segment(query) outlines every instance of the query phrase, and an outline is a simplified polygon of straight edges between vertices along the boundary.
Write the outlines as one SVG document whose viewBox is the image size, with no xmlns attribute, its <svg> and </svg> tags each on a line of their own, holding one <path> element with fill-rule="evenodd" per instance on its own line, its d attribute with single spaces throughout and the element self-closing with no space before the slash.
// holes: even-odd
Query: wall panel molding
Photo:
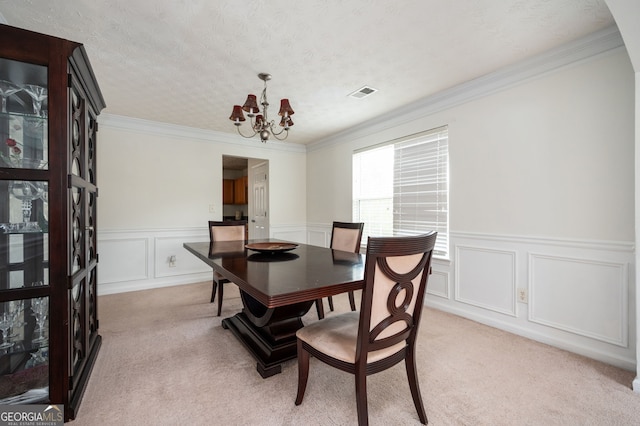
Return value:
<svg viewBox="0 0 640 426">
<path fill-rule="evenodd" d="M 569 248 L 594 250 L 612 252 L 622 252 L 627 253 L 635 248 L 634 242 L 618 241 L 611 241 L 549 237 L 513 235 L 476 233 L 470 232 L 451 232 L 452 237 L 467 240 L 477 240 L 491 242 L 497 242 L 503 244 L 512 243 L 520 245 L 522 244 L 533 245 L 539 244 L 548 247 L 552 246 Z"/>
<path fill-rule="evenodd" d="M 534 322 L 624 347 L 628 347 L 628 284 L 629 280 L 628 265 L 623 263 L 604 262 L 594 259 L 553 256 L 529 253 L 529 320 Z M 567 300 L 572 300 L 577 303 L 567 304 Z"/>
<path fill-rule="evenodd" d="M 120 238 L 111 238 L 99 241 L 99 247 L 100 261 L 99 270 L 99 278 L 102 282 L 109 283 L 114 283 L 141 280 L 145 280 L 149 278 L 149 240 L 146 238 L 124 236 Z"/>
<path fill-rule="evenodd" d="M 455 245 L 455 262 L 456 267 L 455 280 L 455 300 L 461 302 L 508 315 L 516 316 L 516 305 L 515 301 L 516 287 L 516 253 L 512 251 L 499 250 L 476 246 Z"/>
<path fill-rule="evenodd" d="M 270 237 L 273 238 L 304 244 L 307 242 L 306 227 L 305 225 L 270 225 Z"/>
<path fill-rule="evenodd" d="M 452 259 L 450 263 L 434 260 L 434 270 L 452 274 L 453 297 L 445 298 L 443 292 L 428 292 L 425 302 L 427 306 L 449 312 L 475 321 L 630 370 L 636 369 L 636 308 L 633 298 L 637 289 L 633 280 L 635 268 L 635 246 L 633 242 L 584 240 L 460 232 L 451 232 Z M 524 302 L 517 297 L 523 290 L 525 298 Z"/>
<path fill-rule="evenodd" d="M 630 279 L 635 269 L 635 248 L 632 242 L 592 241 L 537 237 L 451 232 L 452 260 L 434 259 L 425 302 L 427 306 L 445 311 L 551 345 L 627 369 L 635 369 L 636 326 L 635 322 L 636 308 L 629 296 L 635 294 L 635 283 Z M 181 246 L 184 242 L 209 241 L 207 227 L 197 228 L 98 231 L 98 247 L 100 258 L 98 291 L 101 295 L 207 281 L 211 280 L 211 269 Z M 332 224 L 313 223 L 306 226 L 298 224 L 271 225 L 272 236 L 297 242 L 328 246 Z M 528 303 L 518 302 L 518 293 L 522 288 L 528 293 Z M 176 255 L 176 267 L 170 267 L 166 259 L 171 255 Z M 202 295 L 207 300 L 211 295 Z"/>
<path fill-rule="evenodd" d="M 432 273 L 429 279 L 427 288 L 426 293 L 430 295 L 435 296 L 446 299 L 450 299 L 449 280 L 450 275 L 447 271 L 439 270 L 439 265 L 432 261 Z"/>
<path fill-rule="evenodd" d="M 211 268 L 183 248 L 183 242 L 209 241 L 208 230 L 203 228 L 153 229 L 139 230 L 114 230 L 98 231 L 99 272 L 98 277 L 98 293 L 102 295 L 198 282 L 211 279 Z M 170 266 L 169 261 L 170 256 L 176 256 L 174 266 Z"/>
</svg>

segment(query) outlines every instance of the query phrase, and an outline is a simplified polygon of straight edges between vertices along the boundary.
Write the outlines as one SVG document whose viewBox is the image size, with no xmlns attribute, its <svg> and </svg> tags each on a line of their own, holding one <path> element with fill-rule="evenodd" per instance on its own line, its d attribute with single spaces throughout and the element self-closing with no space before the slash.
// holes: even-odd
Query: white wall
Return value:
<svg viewBox="0 0 640 426">
<path fill-rule="evenodd" d="M 103 294 L 200 281 L 210 278 L 211 269 L 183 249 L 182 244 L 188 241 L 208 241 L 207 221 L 222 219 L 222 155 L 268 159 L 270 170 L 270 223 L 273 234 L 284 228 L 289 233 L 293 227 L 299 235 L 303 235 L 306 218 L 306 163 L 304 147 L 291 144 L 272 142 L 266 147 L 256 139 L 247 140 L 242 137 L 103 114 L 99 119 L 98 148 L 98 203 L 100 260 L 99 293 Z M 169 266 L 169 256 L 176 256 L 175 265 Z"/>
<path fill-rule="evenodd" d="M 373 131 L 363 126 L 343 135 L 313 145 L 308 154 L 308 218 L 312 239 L 322 240 L 320 229 L 335 219 L 349 219 L 351 212 L 351 156 L 354 150 L 443 125 L 449 125 L 451 259 L 436 261 L 427 299 L 429 305 L 629 369 L 635 369 L 635 361 L 634 200 L 634 74 L 625 48 L 616 47 L 504 86 L 494 84 L 495 89 L 439 109 L 427 105 L 407 120 L 396 114 L 384 124 L 373 124 Z M 523 289 L 528 300 L 522 303 L 517 297 Z"/>
<path fill-rule="evenodd" d="M 633 178 L 634 174 L 633 145 L 633 73 L 623 48 L 593 59 L 482 98 L 374 134 L 356 135 L 336 143 L 309 151 L 308 156 L 308 200 L 309 222 L 325 222 L 336 216 L 351 217 L 351 156 L 354 150 L 443 125 L 449 126 L 451 218 L 451 230 L 458 231 L 632 241 L 634 233 Z"/>
<path fill-rule="evenodd" d="M 624 50 L 620 49 L 617 53 L 597 58 L 587 64 L 568 68 L 547 76 L 462 106 L 451 113 L 455 121 L 450 125 L 451 179 L 451 229 L 464 231 L 625 241 L 633 241 L 634 224 L 633 219 L 634 207 L 632 202 L 634 166 L 633 161 L 633 85 L 630 64 Z"/>
</svg>

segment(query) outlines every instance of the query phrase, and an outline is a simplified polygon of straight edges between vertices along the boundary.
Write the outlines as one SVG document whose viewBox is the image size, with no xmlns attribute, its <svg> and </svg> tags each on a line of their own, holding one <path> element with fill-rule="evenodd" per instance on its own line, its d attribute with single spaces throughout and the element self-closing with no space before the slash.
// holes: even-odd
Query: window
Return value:
<svg viewBox="0 0 640 426">
<path fill-rule="evenodd" d="M 397 236 L 421 234 L 436 230 L 438 234 L 434 255 L 448 258 L 448 130 L 446 126 L 396 140 L 384 145 L 354 153 L 353 160 L 353 221 L 364 222 L 363 243 L 364 247 L 368 236 Z"/>
</svg>

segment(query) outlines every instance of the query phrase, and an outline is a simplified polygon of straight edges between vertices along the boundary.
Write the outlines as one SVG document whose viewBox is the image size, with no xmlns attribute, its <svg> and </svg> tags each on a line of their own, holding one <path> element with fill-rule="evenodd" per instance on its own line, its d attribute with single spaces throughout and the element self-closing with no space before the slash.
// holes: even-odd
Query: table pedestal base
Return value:
<svg viewBox="0 0 640 426">
<path fill-rule="evenodd" d="M 303 327 L 301 317 L 306 314 L 314 302 L 304 302 L 276 308 L 267 308 L 245 293 L 241 291 L 244 308 L 241 312 L 232 317 L 224 319 L 222 323 L 223 328 L 230 330 L 239 340 L 257 361 L 257 370 L 264 379 L 281 372 L 281 363 L 297 358 L 296 338 L 295 334 L 297 330 Z"/>
</svg>

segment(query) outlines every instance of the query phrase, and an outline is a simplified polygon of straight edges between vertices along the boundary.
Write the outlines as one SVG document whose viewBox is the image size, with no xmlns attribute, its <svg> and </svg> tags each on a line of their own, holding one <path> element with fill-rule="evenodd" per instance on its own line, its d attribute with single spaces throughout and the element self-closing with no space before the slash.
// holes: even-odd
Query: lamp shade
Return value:
<svg viewBox="0 0 640 426">
<path fill-rule="evenodd" d="M 294 114 L 294 112 L 290 105 L 289 100 L 289 99 L 284 98 L 286 99 L 281 99 L 281 104 L 280 109 L 278 115 L 283 116 L 290 116 Z"/>
<path fill-rule="evenodd" d="M 259 112 L 259 109 L 257 103 L 256 96 L 252 94 L 249 94 L 242 108 L 242 109 L 250 114 L 253 114 Z"/>
<path fill-rule="evenodd" d="M 242 107 L 238 105 L 234 105 L 231 116 L 228 118 L 233 121 L 239 126 L 241 121 L 242 122 L 246 120 L 242 111 Z"/>
<path fill-rule="evenodd" d="M 287 129 L 295 124 L 293 122 L 290 116 L 283 116 L 279 124 L 280 126 L 285 128 L 286 129 Z"/>
<path fill-rule="evenodd" d="M 262 114 L 257 114 L 255 118 L 255 126 L 261 128 L 264 122 L 264 118 Z"/>
</svg>

